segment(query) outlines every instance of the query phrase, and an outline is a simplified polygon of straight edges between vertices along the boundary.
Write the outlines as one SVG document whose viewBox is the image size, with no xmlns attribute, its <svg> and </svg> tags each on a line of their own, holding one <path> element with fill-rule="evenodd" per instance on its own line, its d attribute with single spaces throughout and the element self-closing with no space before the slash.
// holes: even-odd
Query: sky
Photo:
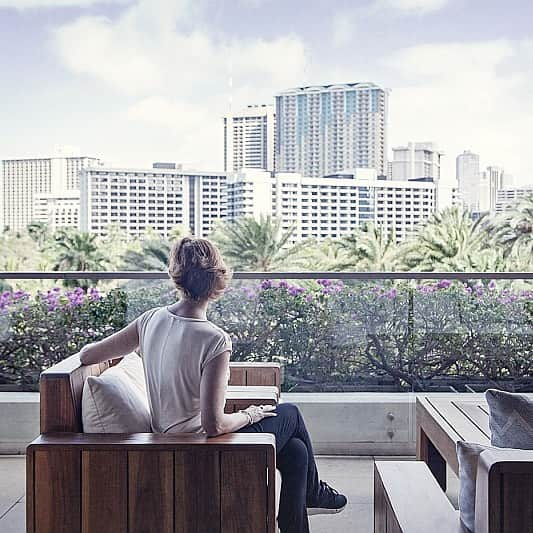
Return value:
<svg viewBox="0 0 533 533">
<path fill-rule="evenodd" d="M 273 103 L 276 92 L 302 85 L 371 81 L 389 89 L 389 147 L 433 140 L 443 152 L 442 184 L 451 186 L 455 177 L 455 156 L 468 149 L 480 154 L 482 165 L 500 165 L 521 184 L 533 184 L 533 161 L 530 137 L 533 127 L 533 2 L 525 0 L 241 0 L 0 0 L 0 158 L 49 156 L 58 145 L 72 145 L 115 166 L 148 166 L 154 161 L 176 161 L 188 169 L 219 170 L 223 168 L 223 116 L 231 107 L 234 111 L 248 104 Z"/>
</svg>

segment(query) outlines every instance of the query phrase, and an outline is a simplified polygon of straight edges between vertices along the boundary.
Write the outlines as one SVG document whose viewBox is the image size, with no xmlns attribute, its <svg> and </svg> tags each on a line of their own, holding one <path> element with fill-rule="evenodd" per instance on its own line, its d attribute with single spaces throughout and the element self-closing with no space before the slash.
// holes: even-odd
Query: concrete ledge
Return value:
<svg viewBox="0 0 533 533">
<path fill-rule="evenodd" d="M 416 450 L 415 417 L 415 403 L 416 395 L 407 393 L 286 393 L 282 395 L 284 401 L 298 405 L 304 417 L 313 441 L 315 454 L 358 455 L 414 455 Z"/>
<path fill-rule="evenodd" d="M 27 444 L 37 437 L 39 433 L 39 393 L 0 392 L 0 454 L 24 454 Z"/>
<path fill-rule="evenodd" d="M 416 447 L 416 414 L 415 403 L 417 394 L 411 393 L 282 393 L 282 401 L 296 404 L 301 409 L 313 441 L 315 454 L 338 455 L 414 455 Z M 1 392 L 0 397 L 0 454 L 20 454 L 25 452 L 25 448 L 39 433 L 39 393 L 28 393 Z M 434 393 L 429 396 L 449 396 L 449 394 Z"/>
</svg>

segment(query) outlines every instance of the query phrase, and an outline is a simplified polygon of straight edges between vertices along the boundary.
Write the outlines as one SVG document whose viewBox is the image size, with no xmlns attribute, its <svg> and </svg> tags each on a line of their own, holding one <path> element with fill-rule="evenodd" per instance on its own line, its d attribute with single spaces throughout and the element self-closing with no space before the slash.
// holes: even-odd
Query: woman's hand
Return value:
<svg viewBox="0 0 533 533">
<path fill-rule="evenodd" d="M 258 406 L 252 405 L 242 411 L 249 416 L 250 420 L 249 426 L 256 423 L 267 417 L 272 417 L 277 416 L 277 413 L 274 413 L 276 406 L 268 405 L 264 405 Z"/>
</svg>

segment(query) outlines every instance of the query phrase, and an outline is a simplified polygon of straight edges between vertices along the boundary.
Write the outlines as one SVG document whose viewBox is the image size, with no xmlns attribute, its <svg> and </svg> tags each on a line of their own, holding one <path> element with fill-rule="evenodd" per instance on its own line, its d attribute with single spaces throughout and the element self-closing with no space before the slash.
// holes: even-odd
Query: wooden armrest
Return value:
<svg viewBox="0 0 533 533">
<path fill-rule="evenodd" d="M 459 516 L 449 501 L 425 463 L 421 461 L 376 461 L 374 480 L 374 503 L 375 533 L 466 533 L 466 529 L 460 524 Z"/>
<path fill-rule="evenodd" d="M 252 446 L 263 446 L 275 448 L 275 436 L 268 433 L 231 433 L 214 437 L 208 437 L 202 434 L 190 433 L 163 434 L 151 433 L 119 434 L 62 433 L 54 433 L 42 434 L 29 444 L 27 449 L 31 450 L 49 446 L 60 446 L 70 448 L 80 447 L 95 448 L 125 448 L 129 449 L 144 448 L 156 448 L 160 450 L 199 446 L 211 448 L 219 448 L 231 446 L 247 447 Z"/>
<path fill-rule="evenodd" d="M 490 449 L 482 452 L 479 459 L 476 482 L 476 508 L 475 529 L 476 533 L 509 533 L 521 531 L 531 531 L 533 527 L 533 451 L 505 449 Z"/>
</svg>

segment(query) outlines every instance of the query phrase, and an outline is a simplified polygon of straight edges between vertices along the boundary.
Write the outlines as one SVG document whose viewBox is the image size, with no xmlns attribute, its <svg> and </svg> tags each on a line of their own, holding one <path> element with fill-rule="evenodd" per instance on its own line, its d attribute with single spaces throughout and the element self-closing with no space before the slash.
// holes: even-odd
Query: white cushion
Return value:
<svg viewBox="0 0 533 533">
<path fill-rule="evenodd" d="M 117 365 L 107 370 L 97 377 L 93 376 L 88 377 L 84 385 L 82 399 L 82 421 L 84 433 L 126 433 L 151 432 L 151 423 L 149 406 L 146 391 L 142 361 L 137 354 L 129 354 Z"/>
</svg>

